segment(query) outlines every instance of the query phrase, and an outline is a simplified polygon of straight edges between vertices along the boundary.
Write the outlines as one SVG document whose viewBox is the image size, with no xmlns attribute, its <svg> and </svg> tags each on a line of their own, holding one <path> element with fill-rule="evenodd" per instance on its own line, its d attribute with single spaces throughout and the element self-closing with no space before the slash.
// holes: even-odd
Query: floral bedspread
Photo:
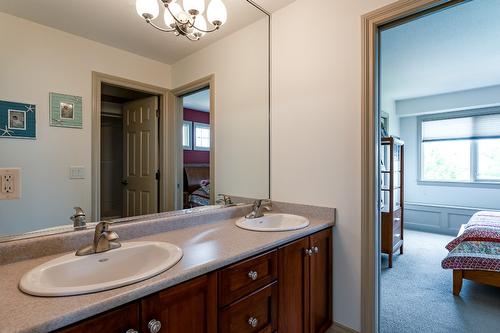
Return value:
<svg viewBox="0 0 500 333">
<path fill-rule="evenodd" d="M 210 182 L 207 180 L 203 180 L 200 184 L 200 188 L 192 193 L 189 198 L 190 206 L 193 207 L 201 206 L 205 206 L 210 204 Z"/>
<path fill-rule="evenodd" d="M 500 272 L 500 242 L 494 242 L 470 241 L 466 241 L 461 243 L 452 250 L 442 262 L 442 267 L 446 269 L 477 270 L 497 271 Z"/>
<path fill-rule="evenodd" d="M 450 251 L 446 258 L 442 261 L 442 267 L 446 269 L 480 270 L 495 271 L 500 272 L 500 212 L 481 211 L 473 215 L 470 220 L 466 225 L 463 233 L 446 245 L 446 248 Z"/>
</svg>

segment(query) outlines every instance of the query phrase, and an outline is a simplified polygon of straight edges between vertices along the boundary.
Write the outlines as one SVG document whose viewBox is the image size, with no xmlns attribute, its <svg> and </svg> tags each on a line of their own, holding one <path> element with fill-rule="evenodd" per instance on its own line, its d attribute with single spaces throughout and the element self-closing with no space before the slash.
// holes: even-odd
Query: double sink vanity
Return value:
<svg viewBox="0 0 500 333">
<path fill-rule="evenodd" d="M 273 202 L 273 211 L 262 215 L 263 207 L 257 202 L 253 205 L 243 205 L 205 210 L 184 215 L 165 213 L 142 217 L 142 222 L 111 224 L 100 222 L 93 228 L 76 232 L 22 240 L 0 244 L 3 264 L 0 268 L 2 297 L 0 311 L 0 332 L 128 332 L 181 332 L 185 333 L 220 332 L 297 332 L 318 333 L 325 332 L 332 324 L 332 229 L 335 213 L 334 209 Z"/>
<path fill-rule="evenodd" d="M 273 333 L 323 333 L 332 325 L 332 231 L 335 209 L 274 202 L 253 198 L 271 199 L 271 49 L 271 13 L 253 1 L 209 1 L 219 10 L 227 3 L 227 25 L 217 20 L 207 23 L 214 36 L 201 43 L 185 40 L 186 29 L 166 37 L 150 28 L 144 21 L 169 31 L 172 25 L 163 22 L 164 16 L 144 11 L 156 8 L 169 15 L 168 5 L 186 8 L 194 3 L 209 5 L 208 1 L 136 0 L 136 8 L 126 4 L 114 13 L 110 22 L 108 1 L 45 1 L 33 11 L 32 1 L 0 2 L 0 24 L 9 47 L 2 59 L 10 70 L 2 74 L 6 84 L 0 95 L 0 126 L 6 131 L 0 139 L 0 310 L 0 333 L 42 332 L 167 333 Z M 204 12 L 191 8 L 177 13 L 194 22 L 195 16 Z M 295 189 L 292 177 L 280 191 L 292 193 Z M 92 13 L 93 20 L 82 20 L 83 13 Z M 24 52 L 36 45 L 37 52 Z M 310 197 L 306 190 L 297 197 Z M 29 77 L 29 85 L 18 78 Z M 61 24 L 60 16 L 71 25 Z M 76 209 L 69 222 L 72 206 Z"/>
</svg>

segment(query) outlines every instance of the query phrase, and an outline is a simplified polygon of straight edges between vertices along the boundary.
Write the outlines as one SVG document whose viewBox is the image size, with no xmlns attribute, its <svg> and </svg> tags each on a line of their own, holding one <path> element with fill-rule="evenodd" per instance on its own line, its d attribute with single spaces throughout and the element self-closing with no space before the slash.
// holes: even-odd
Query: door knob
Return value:
<svg viewBox="0 0 500 333">
<path fill-rule="evenodd" d="M 311 256 L 313 255 L 313 250 L 311 249 L 305 249 L 304 251 L 306 255 Z"/>
<path fill-rule="evenodd" d="M 162 324 L 161 326 L 161 322 L 155 319 L 153 319 L 149 321 L 148 326 L 150 333 L 157 333 L 160 331 Z"/>
<path fill-rule="evenodd" d="M 312 249 L 313 253 L 315 254 L 319 253 L 319 248 L 316 246 L 315 245 Z"/>
</svg>

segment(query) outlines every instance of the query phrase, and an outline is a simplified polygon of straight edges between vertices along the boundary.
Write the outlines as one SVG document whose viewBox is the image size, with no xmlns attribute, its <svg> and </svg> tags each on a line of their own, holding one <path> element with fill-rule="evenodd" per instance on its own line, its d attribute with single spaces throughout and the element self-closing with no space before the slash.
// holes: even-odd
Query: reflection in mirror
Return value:
<svg viewBox="0 0 500 333">
<path fill-rule="evenodd" d="M 148 8 L 137 6 L 135 0 L 112 0 L 105 2 L 66 2 L 47 0 L 41 5 L 35 0 L 0 2 L 0 42 L 6 46 L 0 53 L 2 72 L 0 80 L 0 240 L 81 229 L 98 220 L 131 221 L 143 215 L 184 209 L 183 214 L 199 209 L 224 207 L 223 194 L 243 198 L 269 198 L 269 15 L 248 0 L 223 1 L 227 12 L 208 12 L 210 0 L 205 2 L 204 16 L 191 17 L 194 12 L 186 9 L 189 19 L 182 25 L 174 18 L 164 21 L 164 5 L 158 0 L 158 13 L 149 18 Z M 153 27 L 175 31 L 170 34 Z"/>
</svg>

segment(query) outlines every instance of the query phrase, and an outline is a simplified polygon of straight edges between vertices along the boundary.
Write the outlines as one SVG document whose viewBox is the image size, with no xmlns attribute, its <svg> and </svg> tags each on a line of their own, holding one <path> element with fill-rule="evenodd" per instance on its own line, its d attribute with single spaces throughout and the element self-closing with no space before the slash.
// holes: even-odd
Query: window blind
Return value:
<svg viewBox="0 0 500 333">
<path fill-rule="evenodd" d="M 422 120 L 422 142 L 455 140 L 471 140 L 495 138 L 500 138 L 500 113 L 498 114 L 494 114 L 473 116 L 435 120 Z"/>
</svg>

